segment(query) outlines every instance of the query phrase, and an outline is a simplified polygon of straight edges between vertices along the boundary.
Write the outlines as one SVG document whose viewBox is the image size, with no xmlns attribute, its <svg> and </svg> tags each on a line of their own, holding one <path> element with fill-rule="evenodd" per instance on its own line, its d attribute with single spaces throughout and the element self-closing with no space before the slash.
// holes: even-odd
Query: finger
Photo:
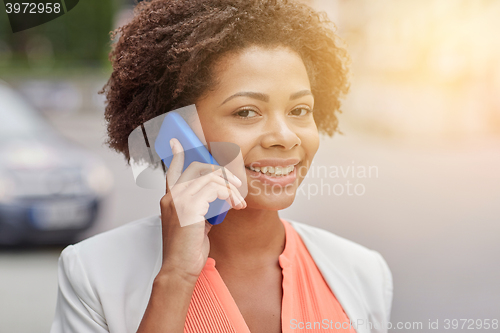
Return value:
<svg viewBox="0 0 500 333">
<path fill-rule="evenodd" d="M 210 231 L 213 225 L 211 224 L 206 220 L 205 221 L 205 235 L 209 235 L 208 234 Z"/>
<path fill-rule="evenodd" d="M 175 138 L 171 138 L 170 142 L 172 149 L 173 157 L 170 165 L 167 171 L 167 186 L 171 185 L 166 189 L 171 189 L 177 182 L 181 176 L 183 170 L 184 162 L 184 150 L 181 143 Z"/>
<path fill-rule="evenodd" d="M 209 183 L 200 189 L 195 195 L 202 195 L 204 188 L 212 186 L 211 184 L 217 184 L 219 191 L 225 188 L 224 197 L 218 197 L 221 199 L 225 200 L 233 207 L 242 208 L 246 207 L 247 205 L 244 199 L 237 189 L 233 185 L 226 182 L 221 182 L 219 178 L 217 180 Z M 222 192 L 218 192 L 220 196 L 221 193 Z M 241 207 L 236 206 L 241 205 Z"/>
<path fill-rule="evenodd" d="M 218 176 L 226 181 L 228 181 L 237 187 L 241 187 L 242 183 L 240 179 L 230 172 L 227 168 L 209 164 L 207 165 L 214 168 L 209 169 L 208 168 L 203 168 L 200 172 L 200 176 L 206 175 L 212 173 Z"/>
<path fill-rule="evenodd" d="M 231 201 L 232 203 L 234 199 L 235 201 L 237 196 L 239 201 L 236 205 L 240 208 L 244 208 L 246 207 L 246 203 L 243 198 L 241 194 L 235 187 L 232 183 L 231 185 L 227 180 L 228 177 L 226 171 L 225 173 L 225 168 L 222 168 L 222 170 L 227 188 L 230 194 Z"/>
<path fill-rule="evenodd" d="M 243 202 L 231 195 L 233 191 L 229 191 L 227 187 L 217 183 L 213 182 L 208 184 L 195 194 L 196 201 L 212 202 L 218 199 L 224 200 L 229 203 L 231 207 L 237 209 L 241 209 L 246 207 L 246 203 Z"/>
<path fill-rule="evenodd" d="M 219 184 L 229 186 L 230 183 L 234 187 L 234 184 L 232 184 L 227 181 L 224 176 L 224 169 L 220 168 L 213 172 L 202 171 L 203 175 L 193 179 L 185 181 L 184 178 L 185 171 L 180 177 L 172 191 L 176 191 L 177 195 L 182 195 L 183 193 L 187 193 L 187 195 L 192 195 L 200 190 L 204 186 L 211 181 L 215 181 Z M 236 194 L 242 199 L 244 199 L 239 191 L 234 189 Z M 192 163 L 198 163 L 197 161 Z"/>
<path fill-rule="evenodd" d="M 220 177 L 215 172 L 200 177 L 193 181 L 191 183 L 185 190 L 187 194 L 193 196 L 208 184 L 212 182 L 226 187 L 231 195 L 235 196 L 238 201 L 244 202 L 244 198 L 238 190 L 234 185 L 228 182 L 224 179 Z"/>
<path fill-rule="evenodd" d="M 198 162 L 195 161 L 190 164 L 182 174 L 178 181 L 179 182 L 183 182 L 195 179 L 199 177 L 210 173 L 214 173 L 219 176 L 226 179 L 233 184 L 238 187 L 242 186 L 242 181 L 226 168 L 216 165 Z M 226 177 L 224 177 L 224 173 L 226 173 Z"/>
</svg>

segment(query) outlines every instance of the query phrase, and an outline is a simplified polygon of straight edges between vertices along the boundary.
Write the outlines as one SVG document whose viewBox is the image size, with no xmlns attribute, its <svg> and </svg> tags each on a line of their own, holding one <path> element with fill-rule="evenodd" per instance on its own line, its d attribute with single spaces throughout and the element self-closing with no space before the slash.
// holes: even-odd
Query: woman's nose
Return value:
<svg viewBox="0 0 500 333">
<path fill-rule="evenodd" d="M 265 127 L 265 133 L 262 139 L 261 143 L 263 147 L 268 148 L 276 146 L 284 148 L 285 150 L 289 150 L 296 146 L 298 146 L 301 144 L 301 140 L 292 126 L 287 120 L 285 116 L 274 116 L 267 119 Z"/>
</svg>

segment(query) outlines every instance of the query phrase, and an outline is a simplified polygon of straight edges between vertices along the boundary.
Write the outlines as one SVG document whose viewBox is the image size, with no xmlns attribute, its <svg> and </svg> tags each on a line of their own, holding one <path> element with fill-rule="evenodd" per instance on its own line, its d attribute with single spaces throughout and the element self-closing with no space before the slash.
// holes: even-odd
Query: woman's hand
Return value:
<svg viewBox="0 0 500 333">
<path fill-rule="evenodd" d="M 229 190 L 221 167 L 212 165 L 198 162 L 192 162 L 183 173 L 184 155 L 183 147 L 177 139 L 172 139 L 171 143 L 174 156 L 167 172 L 167 191 L 160 201 L 163 243 L 163 263 L 159 275 L 164 273 L 178 275 L 189 281 L 195 283 L 207 260 L 210 247 L 209 243 L 208 234 L 212 226 L 204 217 L 208 211 L 209 203 L 214 201 L 218 198 L 227 201 L 234 209 L 242 209 L 246 207 L 244 199 L 236 188 L 242 185 L 241 181 L 228 170 L 224 169 L 229 182 Z"/>
<path fill-rule="evenodd" d="M 152 291 L 146 310 L 139 327 L 137 333 L 175 332 L 183 333 L 185 325 L 185 320 L 191 299 L 198 277 L 207 261 L 209 250 L 209 240 L 207 235 L 212 226 L 204 219 L 210 203 L 218 198 L 229 202 L 233 208 L 240 209 L 246 207 L 245 201 L 235 186 L 241 186 L 241 182 L 226 169 L 224 170 L 230 181 L 229 190 L 223 177 L 222 169 L 209 164 L 193 162 L 182 172 L 184 161 L 184 154 L 182 146 L 178 140 L 172 138 L 174 156 L 167 174 L 167 192 L 160 201 L 163 244 L 163 262 L 160 271 L 153 282 Z"/>
</svg>

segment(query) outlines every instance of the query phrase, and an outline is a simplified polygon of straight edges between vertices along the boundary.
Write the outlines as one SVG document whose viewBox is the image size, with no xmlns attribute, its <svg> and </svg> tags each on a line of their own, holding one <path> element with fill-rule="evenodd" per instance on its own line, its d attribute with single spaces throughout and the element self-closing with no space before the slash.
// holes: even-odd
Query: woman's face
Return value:
<svg viewBox="0 0 500 333">
<path fill-rule="evenodd" d="M 292 204 L 298 187 L 303 180 L 319 146 L 319 134 L 312 113 L 314 102 L 306 69 L 300 56 L 289 48 L 281 47 L 273 49 L 253 46 L 236 53 L 231 53 L 222 57 L 214 66 L 216 78 L 218 85 L 199 100 L 196 105 L 205 136 L 207 142 L 232 142 L 240 147 L 245 165 L 248 184 L 248 194 L 245 199 L 249 208 L 273 210 L 284 209 Z M 286 174 L 293 169 L 288 176 L 278 175 L 280 165 L 282 174 Z M 259 167 L 260 171 L 252 171 L 249 167 Z M 273 166 L 275 174 L 269 173 Z"/>
</svg>

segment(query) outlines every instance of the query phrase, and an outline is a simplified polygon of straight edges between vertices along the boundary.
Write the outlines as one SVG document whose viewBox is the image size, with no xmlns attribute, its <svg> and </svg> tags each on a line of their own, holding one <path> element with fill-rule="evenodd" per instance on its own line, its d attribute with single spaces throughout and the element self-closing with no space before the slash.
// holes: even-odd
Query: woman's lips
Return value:
<svg viewBox="0 0 500 333">
<path fill-rule="evenodd" d="M 260 172 L 254 171 L 248 168 L 244 168 L 250 173 L 249 181 L 255 180 L 259 180 L 261 182 L 265 184 L 272 185 L 284 186 L 288 185 L 292 183 L 296 180 L 297 176 L 297 166 L 296 164 L 292 172 L 285 176 L 272 176 L 266 175 Z"/>
</svg>

